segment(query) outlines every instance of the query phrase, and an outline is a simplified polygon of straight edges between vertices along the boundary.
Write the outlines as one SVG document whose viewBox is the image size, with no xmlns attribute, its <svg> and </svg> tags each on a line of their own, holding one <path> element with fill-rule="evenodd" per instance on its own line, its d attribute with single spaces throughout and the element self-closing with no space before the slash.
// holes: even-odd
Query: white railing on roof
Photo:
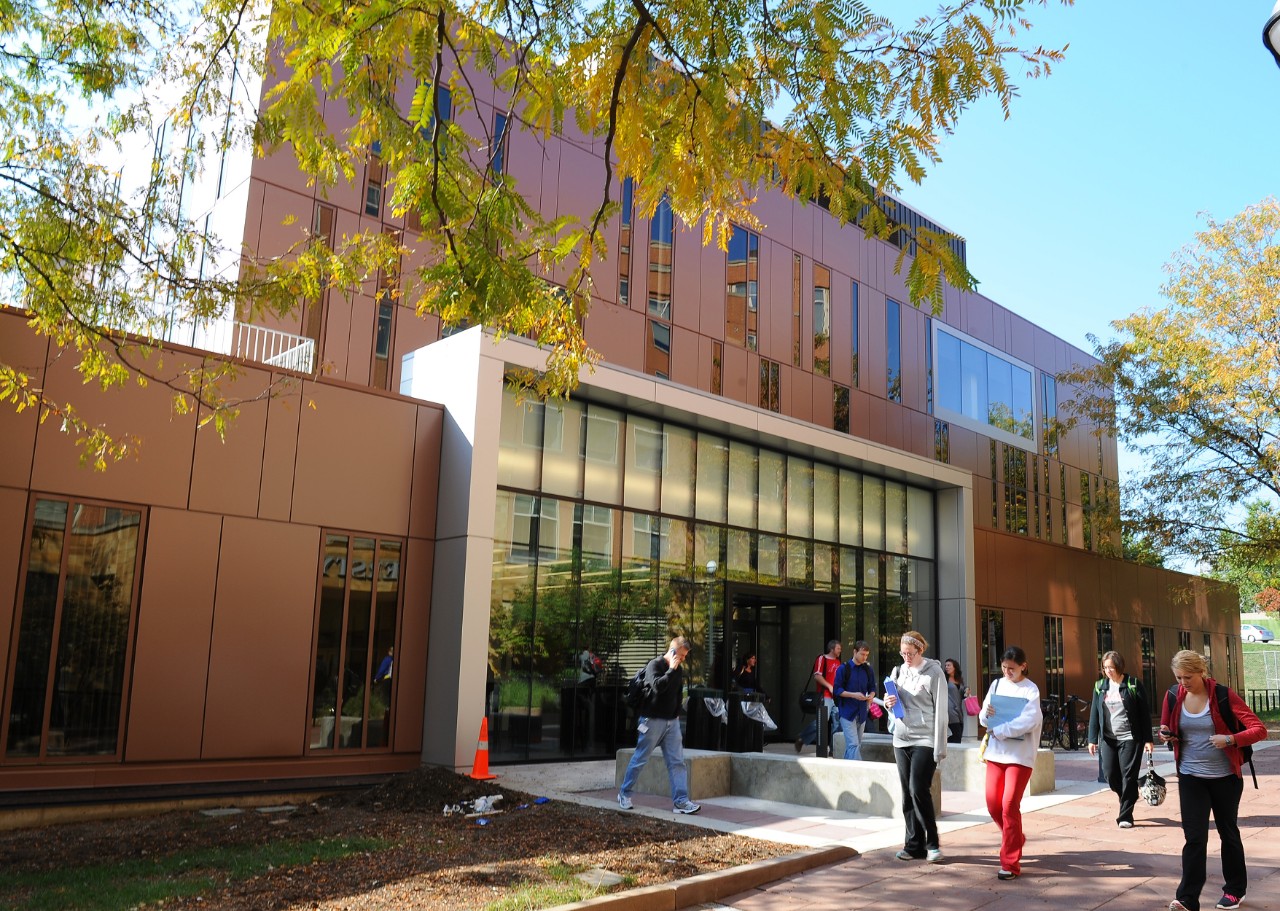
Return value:
<svg viewBox="0 0 1280 911">
<path fill-rule="evenodd" d="M 265 327 L 236 322 L 233 327 L 231 348 L 228 353 L 234 356 L 256 361 L 267 365 L 309 374 L 313 371 L 315 356 L 315 343 L 313 339 Z"/>
</svg>

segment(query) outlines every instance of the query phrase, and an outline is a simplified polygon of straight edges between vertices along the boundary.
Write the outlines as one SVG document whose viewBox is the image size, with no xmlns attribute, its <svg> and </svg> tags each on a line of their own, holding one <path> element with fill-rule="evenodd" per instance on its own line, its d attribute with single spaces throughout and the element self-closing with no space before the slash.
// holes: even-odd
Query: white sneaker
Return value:
<svg viewBox="0 0 1280 911">
<path fill-rule="evenodd" d="M 943 860 L 943 855 L 939 848 L 932 848 L 927 851 L 926 861 L 930 863 L 936 863 Z"/>
<path fill-rule="evenodd" d="M 623 794 L 619 793 L 617 800 L 619 805 L 622 810 L 631 810 L 633 807 L 633 803 L 631 799 Z"/>
<path fill-rule="evenodd" d="M 680 814 L 690 815 L 698 813 L 701 808 L 699 804 L 686 800 L 686 801 L 673 807 L 673 813 Z"/>
<path fill-rule="evenodd" d="M 1118 823 L 1118 827 L 1122 829 L 1130 829 L 1134 827 L 1134 822 L 1127 820 L 1123 820 Z"/>
</svg>

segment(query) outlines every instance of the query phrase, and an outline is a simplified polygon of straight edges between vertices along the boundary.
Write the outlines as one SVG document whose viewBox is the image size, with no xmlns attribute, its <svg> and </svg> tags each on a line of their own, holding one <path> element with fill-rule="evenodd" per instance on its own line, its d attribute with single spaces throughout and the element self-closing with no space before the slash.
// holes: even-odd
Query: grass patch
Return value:
<svg viewBox="0 0 1280 911">
<path fill-rule="evenodd" d="M 219 884 L 246 879 L 274 868 L 305 865 L 317 861 L 331 861 L 355 854 L 384 849 L 390 844 L 384 840 L 367 838 L 328 839 L 200 849 L 154 858 L 130 860 L 111 864 L 87 865 L 33 873 L 0 873 L 0 908 L 27 911 L 127 911 L 140 905 L 207 893 Z"/>
<path fill-rule="evenodd" d="M 532 911 L 585 900 L 600 896 L 612 890 L 589 885 L 575 877 L 589 867 L 583 865 L 570 865 L 558 860 L 544 864 L 544 872 L 555 882 L 521 883 L 507 894 L 485 905 L 482 911 Z M 628 889 L 636 886 L 637 878 L 632 875 L 626 875 L 617 889 Z"/>
</svg>

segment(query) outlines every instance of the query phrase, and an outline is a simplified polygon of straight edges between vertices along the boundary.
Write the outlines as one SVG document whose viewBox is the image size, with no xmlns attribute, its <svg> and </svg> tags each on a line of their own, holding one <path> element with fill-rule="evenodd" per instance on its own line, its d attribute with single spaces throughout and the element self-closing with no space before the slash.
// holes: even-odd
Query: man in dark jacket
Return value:
<svg viewBox="0 0 1280 911">
<path fill-rule="evenodd" d="M 661 747 L 670 780 L 674 812 L 680 814 L 695 814 L 701 807 L 689 799 L 686 769 L 684 763 L 682 734 L 679 717 L 681 707 L 683 684 L 681 667 L 690 649 L 689 641 L 682 636 L 672 639 L 667 652 L 649 662 L 644 671 L 644 699 L 640 706 L 637 728 L 639 736 L 637 746 L 626 770 L 618 796 L 618 803 L 623 810 L 630 810 L 633 805 L 630 795 L 643 768 L 655 748 Z"/>
</svg>

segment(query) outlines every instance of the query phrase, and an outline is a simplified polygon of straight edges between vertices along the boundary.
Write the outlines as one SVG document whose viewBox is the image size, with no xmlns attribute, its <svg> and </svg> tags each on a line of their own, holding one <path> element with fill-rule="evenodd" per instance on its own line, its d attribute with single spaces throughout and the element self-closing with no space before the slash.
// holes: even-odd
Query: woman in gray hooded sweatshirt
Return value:
<svg viewBox="0 0 1280 911">
<path fill-rule="evenodd" d="M 904 848 L 895 855 L 900 860 L 926 859 L 933 864 L 944 859 L 939 844 L 936 809 L 932 801 L 931 786 L 937 764 L 947 755 L 948 705 L 946 676 L 941 663 L 923 656 L 929 645 L 920 632 L 910 631 L 902 635 L 900 642 L 901 665 L 894 668 L 890 676 L 897 690 L 897 696 L 886 695 L 885 702 L 893 719 L 895 703 L 902 702 L 903 717 L 894 719 L 891 728 L 902 793 L 906 833 Z"/>
</svg>

